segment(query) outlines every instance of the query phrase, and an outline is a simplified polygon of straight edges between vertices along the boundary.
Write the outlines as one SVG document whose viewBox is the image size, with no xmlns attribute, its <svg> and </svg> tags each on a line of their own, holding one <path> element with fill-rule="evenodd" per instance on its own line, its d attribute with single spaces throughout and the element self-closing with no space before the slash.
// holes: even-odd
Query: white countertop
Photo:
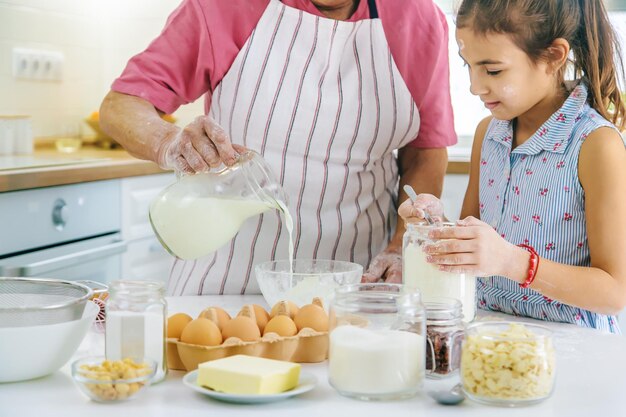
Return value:
<svg viewBox="0 0 626 417">
<path fill-rule="evenodd" d="M 537 405 L 515 409 L 505 409 L 474 404 L 467 400 L 457 407 L 444 407 L 434 402 L 423 391 L 451 387 L 458 382 L 458 376 L 438 381 L 427 379 L 422 393 L 408 400 L 393 402 L 364 402 L 342 397 L 327 383 L 326 364 L 303 364 L 303 369 L 316 375 L 319 383 L 314 390 L 289 400 L 263 405 L 238 405 L 221 403 L 193 391 L 181 383 L 183 372 L 171 371 L 165 381 L 150 387 L 137 398 L 127 402 L 111 404 L 100 404 L 87 400 L 72 383 L 68 364 L 52 375 L 33 381 L 0 385 L 0 417 L 61 416 L 65 417 L 158 416 L 176 417 L 223 416 L 270 416 L 274 417 L 331 416 L 373 417 L 420 416 L 533 416 L 626 416 L 626 337 L 604 334 L 597 331 L 564 324 L 542 323 L 555 331 L 554 339 L 557 352 L 557 381 L 552 397 Z M 260 296 L 204 296 L 200 297 L 177 297 L 168 299 L 170 313 L 185 312 L 193 316 L 209 305 L 220 305 L 233 314 L 243 305 L 249 303 L 264 304 Z M 104 339 L 102 333 L 90 332 L 74 357 L 104 354 Z M 478 320 L 503 319 L 502 315 L 484 313 Z"/>
</svg>

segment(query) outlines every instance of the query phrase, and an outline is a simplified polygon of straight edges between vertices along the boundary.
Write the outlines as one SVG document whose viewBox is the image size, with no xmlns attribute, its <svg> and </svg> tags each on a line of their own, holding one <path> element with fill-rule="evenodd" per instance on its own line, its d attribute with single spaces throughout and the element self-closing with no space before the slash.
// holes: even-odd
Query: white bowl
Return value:
<svg viewBox="0 0 626 417">
<path fill-rule="evenodd" d="M 335 289 L 342 285 L 360 283 L 363 273 L 363 267 L 358 264 L 345 261 L 323 260 L 314 260 L 296 259 L 293 264 L 293 274 L 291 274 L 288 260 L 271 261 L 260 264 L 255 267 L 255 275 L 261 291 L 270 308 L 280 301 L 291 301 L 300 306 L 310 303 L 315 296 L 321 298 L 326 308 Z"/>
<path fill-rule="evenodd" d="M 88 301 L 85 307 L 82 318 L 74 321 L 38 326 L 0 328 L 0 382 L 14 382 L 38 378 L 53 373 L 67 363 L 78 348 L 89 329 L 100 309 L 94 302 Z"/>
</svg>

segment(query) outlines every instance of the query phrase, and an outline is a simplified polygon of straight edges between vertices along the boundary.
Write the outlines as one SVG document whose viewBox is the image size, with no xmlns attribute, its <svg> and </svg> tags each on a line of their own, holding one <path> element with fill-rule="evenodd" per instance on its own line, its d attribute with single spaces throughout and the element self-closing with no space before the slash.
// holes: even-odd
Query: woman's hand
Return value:
<svg viewBox="0 0 626 417">
<path fill-rule="evenodd" d="M 416 223 L 424 220 L 424 212 L 428 212 L 428 213 L 434 221 L 439 222 L 443 221 L 444 217 L 443 209 L 443 205 L 439 199 L 433 195 L 423 193 L 418 195 L 413 203 L 409 198 L 401 204 L 398 210 L 398 214 L 408 223 Z"/>
<path fill-rule="evenodd" d="M 374 257 L 362 278 L 362 283 L 373 283 L 381 281 L 381 280 L 387 283 L 402 283 L 402 251 L 401 247 L 394 246 L 390 246 Z"/>
<path fill-rule="evenodd" d="M 158 150 L 158 164 L 165 169 L 171 169 L 188 174 L 207 171 L 223 164 L 229 166 L 234 164 L 239 154 L 245 151 L 244 147 L 237 145 L 233 145 L 223 129 L 209 116 L 199 116 L 194 121 L 165 140 Z"/>
<path fill-rule="evenodd" d="M 458 221 L 456 226 L 440 228 L 431 231 L 428 237 L 440 241 L 423 246 L 423 250 L 427 255 L 428 262 L 437 266 L 440 270 L 453 273 L 465 273 L 477 276 L 503 275 L 516 280 L 520 277 L 511 277 L 512 268 L 520 256 L 524 256 L 525 251 L 508 242 L 502 237 L 489 225 L 471 216 Z"/>
</svg>

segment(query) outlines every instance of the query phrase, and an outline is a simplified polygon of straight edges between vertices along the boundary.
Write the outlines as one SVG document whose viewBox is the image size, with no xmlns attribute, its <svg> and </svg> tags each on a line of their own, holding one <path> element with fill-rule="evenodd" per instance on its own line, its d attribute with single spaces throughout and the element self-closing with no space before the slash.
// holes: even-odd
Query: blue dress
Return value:
<svg viewBox="0 0 626 417">
<path fill-rule="evenodd" d="M 527 244 L 533 247 L 542 258 L 569 265 L 590 266 L 591 262 L 586 229 L 585 206 L 585 194 L 578 178 L 578 160 L 581 147 L 588 134 L 601 127 L 615 127 L 587 104 L 587 87 L 581 82 L 573 90 L 561 108 L 551 116 L 529 140 L 512 150 L 513 126 L 510 121 L 492 119 L 487 129 L 481 149 L 479 206 L 481 220 L 489 224 L 508 241 L 515 244 Z M 595 313 L 553 300 L 529 288 L 521 288 L 518 283 L 500 276 L 479 279 L 477 283 L 478 308 L 550 321 L 570 323 L 620 333 L 615 317 Z"/>
</svg>

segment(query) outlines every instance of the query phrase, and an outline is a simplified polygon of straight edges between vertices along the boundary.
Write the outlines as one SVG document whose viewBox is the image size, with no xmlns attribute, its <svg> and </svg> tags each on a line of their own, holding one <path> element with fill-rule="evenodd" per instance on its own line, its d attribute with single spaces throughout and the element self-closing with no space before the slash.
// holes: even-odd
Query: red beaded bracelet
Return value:
<svg viewBox="0 0 626 417">
<path fill-rule="evenodd" d="M 532 246 L 523 244 L 516 245 L 526 250 L 530 253 L 529 265 L 525 282 L 518 285 L 523 288 L 527 288 L 531 285 L 534 280 L 536 276 L 539 264 L 539 256 L 536 251 Z"/>
</svg>

